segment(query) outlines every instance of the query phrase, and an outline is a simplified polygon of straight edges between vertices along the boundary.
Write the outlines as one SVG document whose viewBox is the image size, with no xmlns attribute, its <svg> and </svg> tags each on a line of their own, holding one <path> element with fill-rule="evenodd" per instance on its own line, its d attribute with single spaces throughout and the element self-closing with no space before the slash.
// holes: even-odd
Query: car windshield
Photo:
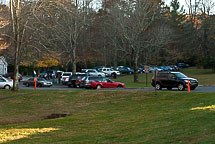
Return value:
<svg viewBox="0 0 215 144">
<path fill-rule="evenodd" d="M 63 76 L 70 76 L 72 74 L 68 73 L 64 73 Z"/>
<path fill-rule="evenodd" d="M 187 78 L 187 76 L 182 73 L 175 73 L 175 75 L 179 78 Z"/>
<path fill-rule="evenodd" d="M 43 78 L 37 78 L 38 81 L 47 81 Z"/>
</svg>

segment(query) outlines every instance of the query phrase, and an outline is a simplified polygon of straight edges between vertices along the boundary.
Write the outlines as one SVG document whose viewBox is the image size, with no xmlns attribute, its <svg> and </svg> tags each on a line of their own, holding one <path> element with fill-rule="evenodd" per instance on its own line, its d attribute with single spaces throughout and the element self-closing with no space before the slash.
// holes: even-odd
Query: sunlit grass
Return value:
<svg viewBox="0 0 215 144">
<path fill-rule="evenodd" d="M 10 128 L 12 129 L 0 129 L 0 143 L 4 143 L 4 142 L 16 140 L 24 138 L 27 138 L 29 136 L 41 133 L 47 133 L 53 131 L 60 130 L 56 128 L 30 128 L 20 129 L 16 129 Z"/>
<path fill-rule="evenodd" d="M 191 108 L 191 110 L 204 110 L 215 111 L 215 105 L 210 105 L 212 106 L 199 107 Z"/>
</svg>

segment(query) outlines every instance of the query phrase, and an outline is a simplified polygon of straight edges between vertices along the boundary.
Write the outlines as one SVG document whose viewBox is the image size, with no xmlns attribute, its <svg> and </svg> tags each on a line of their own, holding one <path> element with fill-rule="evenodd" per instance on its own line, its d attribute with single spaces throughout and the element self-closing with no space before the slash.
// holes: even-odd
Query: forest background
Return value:
<svg viewBox="0 0 215 144">
<path fill-rule="evenodd" d="M 172 0 L 169 7 L 163 0 L 100 0 L 100 7 L 95 7 L 95 0 L 27 0 L 10 0 L 9 5 L 0 4 L 0 41 L 1 47 L 0 54 L 4 55 L 15 73 L 36 69 L 40 71 L 46 69 L 57 68 L 66 71 L 71 71 L 74 73 L 82 68 L 90 68 L 101 65 L 117 67 L 119 65 L 128 66 L 134 68 L 134 81 L 138 81 L 137 71 L 139 66 L 150 65 L 174 65 L 178 62 L 185 62 L 192 66 L 196 66 L 215 69 L 215 15 L 213 15 L 215 3 L 213 0 L 186 0 L 186 5 L 188 9 L 181 8 L 179 0 Z"/>
</svg>

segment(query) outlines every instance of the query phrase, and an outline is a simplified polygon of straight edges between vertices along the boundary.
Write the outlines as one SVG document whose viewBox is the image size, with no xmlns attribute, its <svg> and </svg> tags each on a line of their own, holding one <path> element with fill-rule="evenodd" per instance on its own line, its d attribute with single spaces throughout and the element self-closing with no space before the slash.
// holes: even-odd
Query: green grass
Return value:
<svg viewBox="0 0 215 144">
<path fill-rule="evenodd" d="M 144 73 L 142 74 L 138 74 L 138 78 L 139 82 L 135 83 L 134 84 L 134 79 L 133 77 L 135 76 L 131 75 L 127 75 L 119 77 L 117 79 L 113 79 L 115 80 L 113 81 L 122 82 L 126 85 L 126 88 L 141 88 L 148 87 L 152 87 L 151 85 L 152 73 L 148 73 L 147 76 L 147 85 L 146 82 L 146 74 Z"/>
<path fill-rule="evenodd" d="M 16 144 L 61 143 L 59 144 L 82 143 L 154 143 L 158 144 L 169 143 L 213 143 L 215 140 L 215 125 L 214 121 L 215 117 L 215 113 L 214 109 L 210 110 L 190 110 L 191 108 L 209 106 L 215 104 L 215 99 L 214 94 L 210 93 L 167 92 L 161 91 L 156 97 L 153 92 L 135 91 L 97 91 L 93 90 L 85 91 L 39 91 L 21 90 L 15 94 L 25 93 L 29 93 L 26 95 L 0 101 L 0 134 L 4 130 L 23 129 L 21 130 L 36 128 L 56 128 L 57 130 L 44 133 L 35 132 L 35 133 L 13 141 L 9 141 L 6 143 Z M 69 117 L 49 120 L 45 120 L 45 117 L 53 113 L 68 113 Z M 0 91 L 0 97 L 15 95 L 11 92 L 3 90 Z M 15 130 L 11 134 L 15 134 Z"/>
<path fill-rule="evenodd" d="M 215 72 L 211 69 L 203 69 L 193 68 L 189 68 L 187 69 L 183 69 L 179 72 L 181 72 L 190 77 L 198 79 L 199 85 L 209 86 L 207 85 L 215 85 Z M 122 82 L 125 83 L 127 89 L 128 88 L 137 88 L 152 87 L 151 85 L 152 73 L 149 73 L 147 76 L 147 87 L 146 84 L 146 74 L 138 74 L 139 78 L 139 82 L 135 83 L 133 81 L 133 75 L 130 75 L 122 76 L 115 80 L 116 81 Z"/>
<path fill-rule="evenodd" d="M 180 71 L 182 72 L 188 76 L 191 77 L 195 78 L 199 81 L 199 85 L 206 85 L 204 86 L 211 85 L 215 85 L 215 80 L 214 82 L 215 76 L 215 72 L 211 69 L 202 69 L 194 68 L 190 68 L 188 69 L 184 69 Z"/>
</svg>

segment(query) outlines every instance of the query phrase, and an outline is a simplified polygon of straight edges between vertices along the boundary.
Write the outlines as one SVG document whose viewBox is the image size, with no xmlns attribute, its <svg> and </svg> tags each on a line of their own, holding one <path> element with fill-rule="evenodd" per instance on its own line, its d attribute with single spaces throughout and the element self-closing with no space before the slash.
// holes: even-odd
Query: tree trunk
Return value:
<svg viewBox="0 0 215 144">
<path fill-rule="evenodd" d="M 73 49 L 72 58 L 72 73 L 75 74 L 76 74 L 76 41 Z"/>
<path fill-rule="evenodd" d="M 139 57 L 138 52 L 135 52 L 134 59 L 133 57 L 134 61 L 133 60 L 134 63 L 133 65 L 134 69 L 134 82 L 138 82 L 138 61 Z"/>
<path fill-rule="evenodd" d="M 21 1 L 17 0 L 16 7 L 14 7 L 13 3 L 15 2 L 11 0 L 10 3 L 11 16 L 12 20 L 13 30 L 14 46 L 15 50 L 14 69 L 14 74 L 13 87 L 12 91 L 13 90 L 17 91 L 19 88 L 18 76 L 19 72 L 19 59 L 20 45 L 21 47 L 20 40 L 21 40 L 20 35 L 20 13 L 21 11 L 20 2 Z"/>
<path fill-rule="evenodd" d="M 18 58 L 18 54 L 15 54 L 14 67 L 14 74 L 13 85 L 13 89 L 11 90 L 17 91 L 19 88 L 19 83 L 18 79 L 19 69 Z"/>
<path fill-rule="evenodd" d="M 114 54 L 114 60 L 113 58 L 114 62 L 113 60 L 114 67 L 114 70 L 118 69 L 117 68 L 118 63 L 117 58 L 117 49 L 115 47 L 114 51 L 115 49 Z"/>
</svg>

